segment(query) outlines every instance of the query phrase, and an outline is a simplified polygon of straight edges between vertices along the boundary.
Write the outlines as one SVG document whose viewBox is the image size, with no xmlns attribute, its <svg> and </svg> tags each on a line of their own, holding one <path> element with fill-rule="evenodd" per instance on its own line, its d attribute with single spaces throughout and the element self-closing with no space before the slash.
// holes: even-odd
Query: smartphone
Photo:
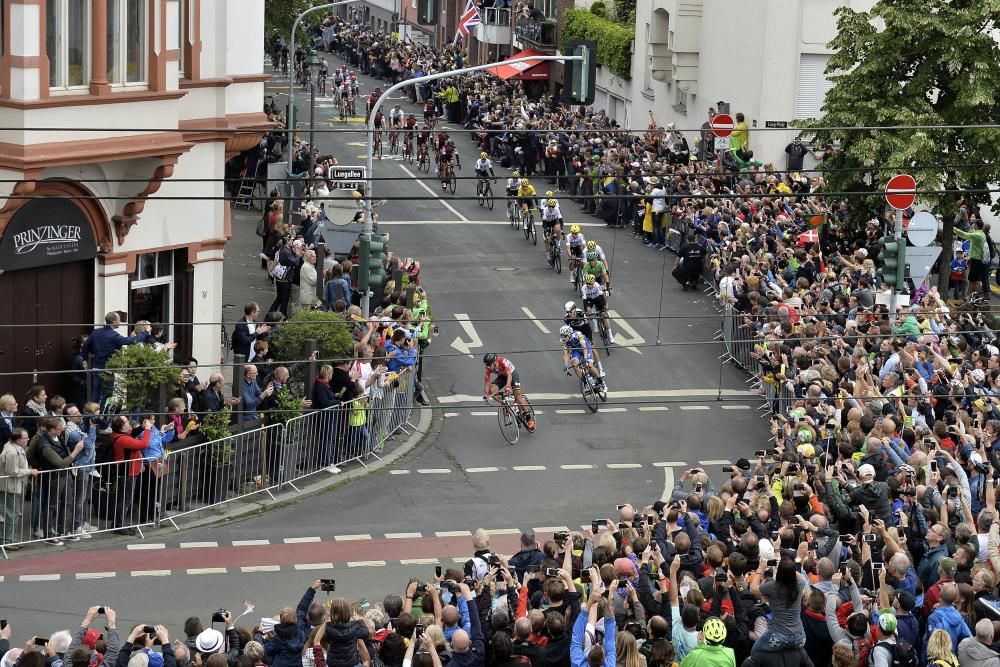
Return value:
<svg viewBox="0 0 1000 667">
<path fill-rule="evenodd" d="M 151 636 L 156 634 L 156 630 L 155 626 L 145 625 L 143 628 L 143 632 Z"/>
<path fill-rule="evenodd" d="M 626 504 L 617 504 L 616 509 L 619 511 L 626 507 Z"/>
<path fill-rule="evenodd" d="M 331 592 L 335 591 L 335 579 L 321 579 L 321 590 L 325 592 Z"/>
<path fill-rule="evenodd" d="M 435 566 L 435 576 L 440 577 L 442 576 L 442 568 L 440 565 L 436 565 L 438 566 Z"/>
<path fill-rule="evenodd" d="M 590 583 L 591 581 L 590 570 L 581 570 L 580 575 L 580 579 L 581 583 Z"/>
<path fill-rule="evenodd" d="M 862 543 L 876 543 L 876 535 L 873 533 L 866 533 L 862 535 Z"/>
<path fill-rule="evenodd" d="M 937 462 L 936 460 L 931 460 L 929 463 L 929 468 L 930 472 L 935 473 L 938 471 L 938 467 Z"/>
<path fill-rule="evenodd" d="M 756 450 L 755 453 L 755 457 L 762 458 L 760 457 L 764 457 L 767 455 L 767 451 L 765 450 Z"/>
<path fill-rule="evenodd" d="M 872 563 L 873 574 L 881 570 L 885 570 L 885 564 L 883 563 Z"/>
<path fill-rule="evenodd" d="M 0 630 L 6 629 L 7 625 L 7 620 L 5 619 L 0 619 Z"/>
<path fill-rule="evenodd" d="M 569 534 L 567 531 L 561 531 L 554 533 L 553 538 L 555 542 L 560 543 L 567 541 Z"/>
<path fill-rule="evenodd" d="M 626 579 L 622 579 L 618 581 L 617 588 L 619 589 L 623 589 L 627 588 L 628 584 L 628 582 Z"/>
<path fill-rule="evenodd" d="M 699 482 L 694 485 L 694 493 L 698 493 L 702 492 L 703 488 L 703 484 Z"/>
<path fill-rule="evenodd" d="M 776 542 L 780 540 L 780 533 L 777 531 L 772 531 L 771 534 L 771 540 L 772 542 Z"/>
<path fill-rule="evenodd" d="M 788 519 L 787 523 L 793 525 L 797 525 L 799 524 L 799 520 L 797 516 L 793 516 Z"/>
<path fill-rule="evenodd" d="M 596 533 L 600 527 L 607 525 L 607 519 L 599 519 L 591 521 L 591 528 L 592 532 Z"/>
<path fill-rule="evenodd" d="M 105 615 L 105 607 L 102 606 L 98 608 L 97 613 L 99 615 Z"/>
<path fill-rule="evenodd" d="M 48 644 L 48 639 L 40 637 L 35 637 L 33 641 L 35 646 L 43 647 Z"/>
<path fill-rule="evenodd" d="M 621 522 L 617 524 L 617 527 L 619 531 L 623 531 L 630 527 L 629 523 Z"/>
<path fill-rule="evenodd" d="M 549 567 L 551 568 L 546 568 L 546 573 L 545 571 L 547 577 L 558 577 L 561 571 L 560 568 L 553 568 Z"/>
<path fill-rule="evenodd" d="M 842 543 L 850 543 L 851 535 L 847 535 L 841 534 L 839 537 L 839 541 Z"/>
<path fill-rule="evenodd" d="M 718 568 L 715 573 L 714 580 L 717 582 L 723 582 L 727 581 L 728 577 L 728 573 L 724 569 Z"/>
<path fill-rule="evenodd" d="M 736 470 L 735 466 L 723 466 L 722 471 L 725 473 L 732 473 Z"/>
<path fill-rule="evenodd" d="M 540 572 L 541 568 L 540 565 L 528 565 L 526 569 L 527 572 L 531 573 L 535 573 Z"/>
<path fill-rule="evenodd" d="M 698 468 L 692 468 L 690 471 L 692 475 L 694 474 L 701 473 L 702 471 L 702 469 Z"/>
<path fill-rule="evenodd" d="M 425 625 L 423 624 L 418 623 L 415 627 L 416 634 L 418 637 L 424 633 L 425 629 Z"/>
<path fill-rule="evenodd" d="M 775 567 L 778 565 L 779 561 L 776 559 L 770 559 L 766 561 L 766 566 L 769 567 Z"/>
</svg>

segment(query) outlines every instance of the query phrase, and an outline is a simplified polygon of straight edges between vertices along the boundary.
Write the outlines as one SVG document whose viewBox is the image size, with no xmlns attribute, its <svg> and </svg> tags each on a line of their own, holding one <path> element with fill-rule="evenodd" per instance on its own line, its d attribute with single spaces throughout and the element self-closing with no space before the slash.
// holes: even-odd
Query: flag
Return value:
<svg viewBox="0 0 1000 667">
<path fill-rule="evenodd" d="M 814 243 L 819 243 L 819 235 L 815 228 L 799 235 L 797 238 L 797 247 L 804 247 Z"/>
<path fill-rule="evenodd" d="M 825 224 L 826 218 L 825 213 L 819 213 L 808 216 L 804 219 L 811 229 L 817 229 Z"/>
<path fill-rule="evenodd" d="M 456 33 L 454 43 L 458 44 L 468 37 L 471 28 L 481 23 L 479 11 L 473 0 L 467 0 L 465 8 L 459 19 Z"/>
</svg>

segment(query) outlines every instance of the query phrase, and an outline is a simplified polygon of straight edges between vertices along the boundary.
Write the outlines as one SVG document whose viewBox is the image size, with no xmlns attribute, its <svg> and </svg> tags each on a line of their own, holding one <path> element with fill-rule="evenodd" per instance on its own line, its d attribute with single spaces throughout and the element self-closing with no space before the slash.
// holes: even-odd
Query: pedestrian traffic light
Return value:
<svg viewBox="0 0 1000 667">
<path fill-rule="evenodd" d="M 897 238 L 893 235 L 888 235 L 881 238 L 882 250 L 879 255 L 881 267 L 878 272 L 883 282 L 899 290 L 905 289 L 905 241 Z"/>
<path fill-rule="evenodd" d="M 585 40 L 572 40 L 564 43 L 563 56 L 581 56 L 583 60 L 568 60 L 564 62 L 564 82 L 565 80 L 564 101 L 569 105 L 589 105 L 594 103 L 596 91 L 596 87 L 597 46 L 595 41 Z"/>
</svg>

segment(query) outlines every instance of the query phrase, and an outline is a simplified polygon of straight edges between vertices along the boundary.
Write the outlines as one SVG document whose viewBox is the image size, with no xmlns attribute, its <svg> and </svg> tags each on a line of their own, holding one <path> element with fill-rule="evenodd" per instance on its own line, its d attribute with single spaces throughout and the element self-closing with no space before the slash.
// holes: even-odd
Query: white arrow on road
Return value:
<svg viewBox="0 0 1000 667">
<path fill-rule="evenodd" d="M 608 314 L 611 319 L 611 326 L 618 329 L 616 336 L 616 345 L 626 348 L 638 354 L 643 354 L 636 346 L 641 345 L 645 343 L 645 339 L 636 332 L 620 315 L 615 309 L 609 309 Z"/>
<path fill-rule="evenodd" d="M 451 344 L 452 347 L 471 358 L 473 355 L 469 353 L 471 349 L 484 347 L 482 342 L 472 323 L 469 320 L 469 315 L 455 312 L 454 316 L 456 321 L 460 324 L 469 340 L 467 342 L 458 336 Z"/>
</svg>

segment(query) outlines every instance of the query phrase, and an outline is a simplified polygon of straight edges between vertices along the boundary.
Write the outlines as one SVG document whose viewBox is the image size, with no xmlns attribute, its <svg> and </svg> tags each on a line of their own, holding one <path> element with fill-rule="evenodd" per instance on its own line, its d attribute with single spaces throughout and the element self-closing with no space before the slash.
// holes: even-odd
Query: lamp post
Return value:
<svg viewBox="0 0 1000 667">
<path fill-rule="evenodd" d="M 309 125 L 309 158 L 308 163 L 310 167 L 310 173 L 315 164 L 316 151 L 314 130 L 315 128 L 315 101 L 317 81 L 322 61 L 314 49 L 309 52 L 304 64 L 308 69 L 310 73 L 310 102 Z"/>
</svg>

